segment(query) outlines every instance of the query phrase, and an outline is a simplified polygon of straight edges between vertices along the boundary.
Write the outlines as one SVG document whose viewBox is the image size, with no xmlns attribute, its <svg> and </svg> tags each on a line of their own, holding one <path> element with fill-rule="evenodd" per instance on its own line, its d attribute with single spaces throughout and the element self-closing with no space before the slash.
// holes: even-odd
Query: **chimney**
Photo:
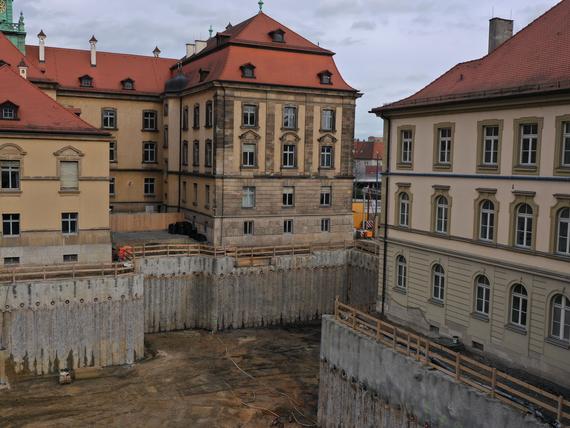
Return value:
<svg viewBox="0 0 570 428">
<path fill-rule="evenodd" d="M 47 37 L 43 31 L 42 29 L 39 34 L 37 36 L 39 40 L 39 62 L 41 63 L 45 63 L 45 41 Z"/>
<path fill-rule="evenodd" d="M 513 36 L 513 20 L 509 20 L 500 18 L 491 18 L 489 26 L 489 53 L 493 52 L 497 48 Z"/>
<path fill-rule="evenodd" d="M 161 53 L 161 51 L 158 47 L 157 45 L 153 51 L 153 54 L 155 58 L 159 58 Z"/>
<path fill-rule="evenodd" d="M 195 54 L 196 47 L 195 44 L 189 43 L 187 43 L 186 46 L 186 56 L 187 58 L 190 57 Z"/>
<path fill-rule="evenodd" d="M 96 45 L 98 41 L 97 40 L 94 35 L 93 35 L 91 39 L 89 41 L 91 48 L 91 65 L 92 67 L 96 67 L 97 62 L 96 57 Z"/>
<path fill-rule="evenodd" d="M 28 67 L 23 58 L 18 65 L 18 67 L 19 73 L 22 78 L 27 79 L 27 73 Z"/>
<path fill-rule="evenodd" d="M 195 53 L 197 54 L 199 53 L 206 48 L 207 44 L 207 42 L 206 41 L 196 40 L 195 43 Z"/>
</svg>

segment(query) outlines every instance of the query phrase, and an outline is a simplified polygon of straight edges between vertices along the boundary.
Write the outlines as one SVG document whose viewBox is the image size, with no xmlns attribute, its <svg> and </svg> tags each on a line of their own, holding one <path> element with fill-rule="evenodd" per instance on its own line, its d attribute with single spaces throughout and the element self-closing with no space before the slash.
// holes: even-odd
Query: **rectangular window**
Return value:
<svg viewBox="0 0 570 428">
<path fill-rule="evenodd" d="M 198 185 L 197 183 L 193 183 L 193 205 L 196 206 L 198 205 Z"/>
<path fill-rule="evenodd" d="M 168 148 L 169 142 L 169 130 L 168 126 L 164 126 L 163 144 L 163 148 Z"/>
<path fill-rule="evenodd" d="M 15 237 L 20 235 L 20 214 L 2 214 L 2 232 L 4 237 Z"/>
<path fill-rule="evenodd" d="M 73 234 L 77 234 L 78 230 L 78 213 L 62 213 L 61 219 L 62 225 L 62 233 L 66 235 Z"/>
<path fill-rule="evenodd" d="M 206 208 L 209 208 L 210 204 L 210 185 L 206 185 L 205 188 L 205 204 Z"/>
<path fill-rule="evenodd" d="M 20 161 L 0 161 L 0 189 L 5 190 L 18 190 L 20 187 Z"/>
<path fill-rule="evenodd" d="M 109 193 L 111 196 L 115 195 L 115 177 L 111 177 L 109 183 Z"/>
<path fill-rule="evenodd" d="M 195 105 L 194 107 L 193 114 L 193 127 L 194 129 L 198 129 L 200 126 L 200 107 L 199 105 Z"/>
<path fill-rule="evenodd" d="M 143 114 L 143 130 L 148 131 L 154 131 L 158 129 L 157 126 L 157 112 L 155 111 L 144 111 Z"/>
<path fill-rule="evenodd" d="M 20 257 L 5 257 L 4 260 L 4 266 L 10 266 L 19 265 L 20 263 Z"/>
<path fill-rule="evenodd" d="M 329 146 L 322 146 L 321 148 L 320 159 L 320 167 L 323 168 L 332 168 L 333 166 L 333 147 Z"/>
<path fill-rule="evenodd" d="M 213 103 L 210 101 L 206 103 L 206 121 L 205 125 L 207 128 L 211 128 L 213 125 Z"/>
<path fill-rule="evenodd" d="M 193 166 L 199 166 L 200 160 L 199 162 L 200 146 L 198 141 L 195 141 L 193 144 Z"/>
<path fill-rule="evenodd" d="M 156 163 L 157 161 L 157 152 L 156 143 L 152 142 L 144 142 L 143 147 L 143 162 L 146 163 Z"/>
<path fill-rule="evenodd" d="M 181 202 L 184 204 L 186 204 L 187 200 L 187 182 L 185 181 L 182 182 L 181 198 Z"/>
<path fill-rule="evenodd" d="M 284 234 L 292 234 L 293 232 L 293 220 L 291 219 L 287 220 L 284 220 Z"/>
<path fill-rule="evenodd" d="M 412 130 L 401 130 L 401 157 L 400 161 L 404 164 L 412 164 L 412 154 L 413 134 Z"/>
<path fill-rule="evenodd" d="M 208 167 L 212 167 L 213 163 L 213 145 L 212 141 L 208 140 L 206 141 L 205 152 L 205 166 Z"/>
<path fill-rule="evenodd" d="M 117 142 L 115 141 L 111 141 L 110 144 L 109 150 L 109 154 L 110 162 L 117 162 Z"/>
<path fill-rule="evenodd" d="M 563 125 L 562 154 L 561 159 L 562 166 L 566 167 L 570 167 L 570 122 L 564 122 Z"/>
<path fill-rule="evenodd" d="M 287 144 L 283 145 L 283 158 L 282 160 L 284 169 L 285 168 L 295 168 L 296 166 L 296 146 L 293 144 Z"/>
<path fill-rule="evenodd" d="M 242 146 L 242 167 L 256 167 L 256 144 L 244 143 Z"/>
<path fill-rule="evenodd" d="M 255 187 L 245 187 L 243 188 L 242 201 L 242 208 L 254 208 L 255 206 Z"/>
<path fill-rule="evenodd" d="M 325 219 L 321 219 L 321 232 L 330 232 L 331 230 L 331 226 L 330 219 L 326 218 Z"/>
<path fill-rule="evenodd" d="M 323 186 L 325 187 L 321 187 L 320 200 L 320 205 L 324 207 L 326 206 L 327 207 L 331 206 L 332 202 L 332 187 L 328 186 Z"/>
<path fill-rule="evenodd" d="M 484 136 L 483 147 L 483 154 L 482 159 L 483 165 L 488 166 L 494 166 L 498 165 L 499 136 L 500 131 L 498 126 L 484 126 L 483 129 Z"/>
<path fill-rule="evenodd" d="M 294 205 L 294 187 L 284 187 L 283 190 L 283 207 L 293 207 Z"/>
<path fill-rule="evenodd" d="M 183 141 L 182 150 L 182 165 L 184 166 L 188 166 L 189 156 L 188 157 L 189 154 L 188 141 Z"/>
<path fill-rule="evenodd" d="M 451 156 L 452 134 L 452 128 L 439 128 L 438 131 L 438 164 L 451 164 Z"/>
<path fill-rule="evenodd" d="M 283 112 L 283 128 L 290 129 L 296 129 L 297 127 L 297 108 L 292 106 L 285 106 Z"/>
<path fill-rule="evenodd" d="M 253 105 L 244 105 L 243 110 L 243 126 L 246 127 L 253 127 L 257 126 L 257 106 Z"/>
<path fill-rule="evenodd" d="M 188 130 L 189 120 L 189 111 L 188 106 L 185 106 L 183 110 L 182 125 L 183 130 Z"/>
<path fill-rule="evenodd" d="M 117 127 L 117 113 L 115 109 L 103 109 L 102 114 L 102 128 L 105 129 L 116 129 Z"/>
<path fill-rule="evenodd" d="M 63 255 L 63 262 L 66 263 L 77 263 L 78 261 L 78 255 L 76 254 L 67 254 Z"/>
<path fill-rule="evenodd" d="M 246 221 L 243 223 L 244 229 L 244 235 L 253 235 L 254 233 L 254 222 L 252 221 Z"/>
<path fill-rule="evenodd" d="M 144 178 L 144 195 L 147 196 L 154 196 L 155 194 L 155 178 Z"/>
<path fill-rule="evenodd" d="M 60 184 L 61 190 L 65 191 L 72 190 L 76 190 L 79 188 L 78 183 L 78 166 L 79 166 L 77 161 L 60 161 Z"/>
<path fill-rule="evenodd" d="M 5 106 L 3 107 L 2 108 L 2 119 L 5 120 L 13 120 L 16 118 L 15 109 L 14 107 L 10 106 Z"/>
<path fill-rule="evenodd" d="M 334 131 L 335 127 L 335 114 L 334 110 L 328 109 L 323 109 L 321 115 L 321 130 L 324 131 Z"/>
<path fill-rule="evenodd" d="M 538 124 L 522 124 L 521 127 L 520 155 L 519 159 L 520 165 L 525 166 L 536 166 L 537 160 L 538 132 Z"/>
</svg>

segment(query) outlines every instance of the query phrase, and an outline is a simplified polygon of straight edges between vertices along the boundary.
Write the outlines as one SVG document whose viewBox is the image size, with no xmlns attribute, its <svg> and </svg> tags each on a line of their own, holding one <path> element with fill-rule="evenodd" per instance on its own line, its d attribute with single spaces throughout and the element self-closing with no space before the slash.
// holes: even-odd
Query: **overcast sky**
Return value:
<svg viewBox="0 0 570 428">
<path fill-rule="evenodd" d="M 514 19 L 516 32 L 554 5 L 559 0 L 269 0 L 265 0 L 264 11 L 275 19 L 324 47 L 336 52 L 336 61 L 346 81 L 365 95 L 358 102 L 356 136 L 362 138 L 372 135 L 381 135 L 382 122 L 368 113 L 370 108 L 411 95 L 459 62 L 477 58 L 487 54 L 488 20 L 492 15 Z M 14 0 L 15 14 L 24 11 L 29 44 L 37 44 L 36 35 L 42 28 L 48 37 L 47 45 L 88 49 L 92 33 L 99 39 L 98 49 L 107 51 L 150 54 L 157 44 L 166 57 L 180 57 L 184 55 L 185 43 L 208 36 L 208 28 L 212 25 L 215 31 L 222 31 L 228 23 L 236 24 L 256 13 L 258 9 L 257 0 L 90 0 Z"/>
</svg>

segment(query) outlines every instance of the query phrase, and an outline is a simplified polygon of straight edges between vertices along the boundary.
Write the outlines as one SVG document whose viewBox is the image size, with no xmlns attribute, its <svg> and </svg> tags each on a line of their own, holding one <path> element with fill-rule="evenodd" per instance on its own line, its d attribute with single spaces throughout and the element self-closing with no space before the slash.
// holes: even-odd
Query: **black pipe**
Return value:
<svg viewBox="0 0 570 428">
<path fill-rule="evenodd" d="M 183 102 L 182 101 L 183 99 L 182 94 L 179 99 L 180 104 L 179 109 L 179 158 L 178 181 L 178 208 L 177 210 L 180 214 L 181 210 L 181 189 L 182 167 L 182 151 L 183 141 L 182 137 L 183 125 L 183 110 L 182 106 Z"/>
<path fill-rule="evenodd" d="M 384 223 L 383 250 L 383 272 L 382 295 L 382 299 L 381 314 L 384 315 L 385 311 L 385 306 L 387 282 L 387 263 L 388 241 L 388 223 L 389 201 L 390 199 L 389 194 L 390 190 L 389 185 L 390 168 L 391 154 L 391 123 L 389 118 L 381 116 L 385 121 L 384 125 L 388 127 L 386 134 L 386 139 L 385 144 L 387 144 L 387 158 L 385 164 L 386 166 L 383 175 L 385 178 L 385 183 L 382 183 L 386 191 L 385 191 L 384 216 Z"/>
</svg>

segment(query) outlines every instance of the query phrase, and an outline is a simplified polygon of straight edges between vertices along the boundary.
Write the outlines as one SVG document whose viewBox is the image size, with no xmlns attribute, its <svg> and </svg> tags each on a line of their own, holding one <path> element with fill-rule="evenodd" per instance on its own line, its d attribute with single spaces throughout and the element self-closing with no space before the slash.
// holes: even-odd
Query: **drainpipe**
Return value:
<svg viewBox="0 0 570 428">
<path fill-rule="evenodd" d="M 387 282 L 387 264 L 388 242 L 388 223 L 389 203 L 390 199 L 389 194 L 389 185 L 391 158 L 391 123 L 390 119 L 381 115 L 385 122 L 385 126 L 387 126 L 386 138 L 387 150 L 387 159 L 385 163 L 386 165 L 382 174 L 385 178 L 385 183 L 383 183 L 386 189 L 384 206 L 385 210 L 383 214 L 385 219 L 384 226 L 385 228 L 383 240 L 383 265 L 382 270 L 383 274 L 382 293 L 382 297 L 381 314 L 384 315 L 385 311 L 385 306 Z"/>
<path fill-rule="evenodd" d="M 183 97 L 184 96 L 180 95 L 179 100 L 179 158 L 178 181 L 178 205 L 177 212 L 180 213 L 181 211 L 181 188 L 182 166 L 182 150 L 183 140 L 182 136 L 183 128 L 183 112 L 182 103 Z"/>
<path fill-rule="evenodd" d="M 224 244 L 223 243 L 224 223 L 224 201 L 225 179 L 225 134 L 226 126 L 225 128 L 226 118 L 226 88 L 222 85 L 223 93 L 223 120 L 222 144 L 222 172 L 221 176 L 222 180 L 221 211 L 220 234 L 220 245 Z"/>
</svg>

